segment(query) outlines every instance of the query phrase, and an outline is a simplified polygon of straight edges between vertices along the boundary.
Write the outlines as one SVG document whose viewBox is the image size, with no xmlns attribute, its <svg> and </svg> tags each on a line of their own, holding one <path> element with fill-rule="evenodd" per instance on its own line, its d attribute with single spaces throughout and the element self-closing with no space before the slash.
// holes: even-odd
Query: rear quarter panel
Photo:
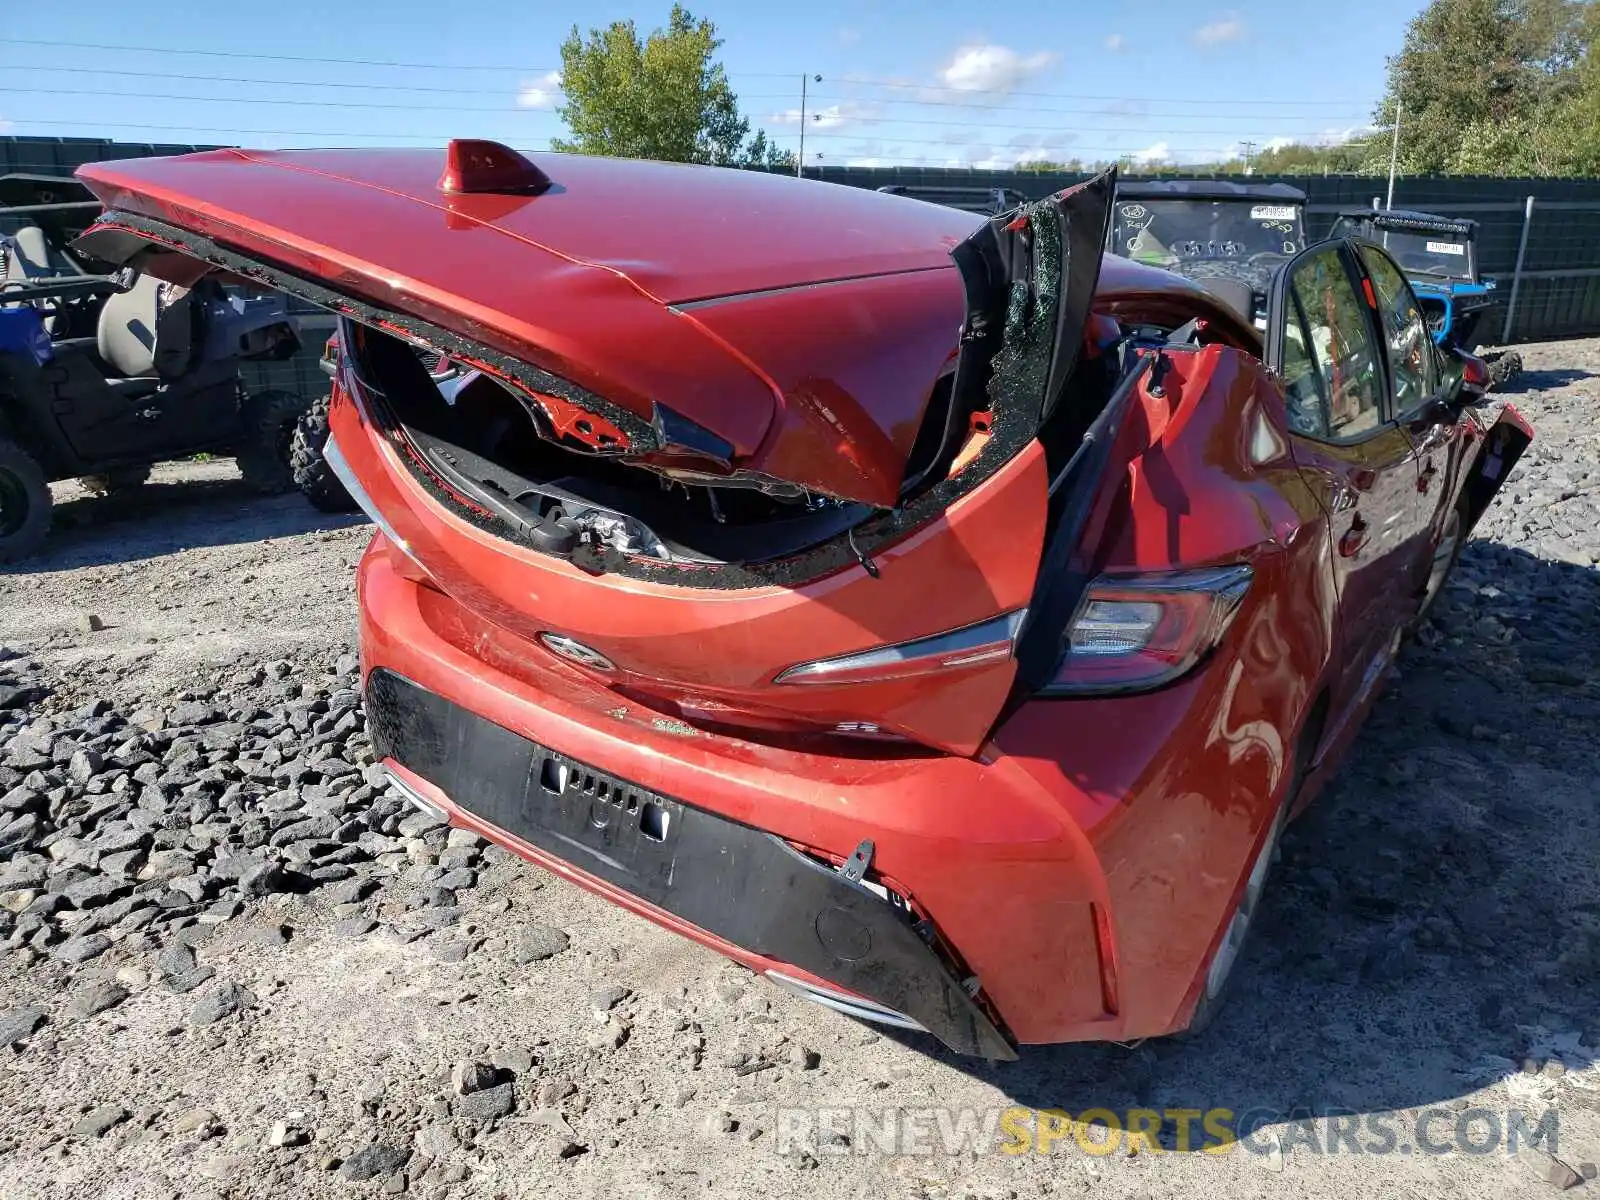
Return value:
<svg viewBox="0 0 1600 1200">
<path fill-rule="evenodd" d="M 1212 346 L 1198 352 L 1172 352 L 1157 396 L 1146 385 L 1129 417 L 1134 446 L 1106 514 L 1099 562 L 1106 572 L 1154 571 L 1247 560 L 1256 571 L 1251 590 L 1224 642 L 1198 672 L 1158 693 L 1121 698 L 1038 701 L 1023 708 L 997 739 L 1053 792 L 1083 798 L 1073 816 L 1096 847 L 1109 894 L 1123 1037 L 1157 1035 L 1187 1023 L 1204 966 L 1290 779 L 1302 724 L 1321 690 L 1338 643 L 1326 518 L 1289 457 L 1281 391 L 1257 360 L 1236 350 Z"/>
</svg>

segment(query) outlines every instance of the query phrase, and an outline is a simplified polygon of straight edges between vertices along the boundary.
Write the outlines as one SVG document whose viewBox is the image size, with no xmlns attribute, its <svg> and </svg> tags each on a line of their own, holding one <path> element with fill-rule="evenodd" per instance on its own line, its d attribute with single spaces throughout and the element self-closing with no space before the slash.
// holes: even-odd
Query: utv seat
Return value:
<svg viewBox="0 0 1600 1200">
<path fill-rule="evenodd" d="M 1240 316 L 1247 325 L 1255 322 L 1255 293 L 1249 284 L 1241 280 L 1222 277 L 1200 279 L 1196 281 L 1205 292 Z"/>
<path fill-rule="evenodd" d="M 191 367 L 197 342 L 194 326 L 195 310 L 190 291 L 140 273 L 126 290 L 108 296 L 100 311 L 96 336 L 56 341 L 54 348 L 57 360 L 79 357 L 89 360 L 110 389 L 128 400 L 155 393 L 165 383 L 183 376 Z"/>
<path fill-rule="evenodd" d="M 43 231 L 36 226 L 26 226 L 9 235 L 0 235 L 0 306 L 11 307 L 19 304 L 38 303 L 33 301 L 5 301 L 4 292 L 13 288 L 35 285 L 56 278 L 74 278 L 83 274 L 65 256 L 51 246 Z M 45 319 L 46 330 L 54 336 L 62 332 L 60 316 L 50 316 Z"/>
<path fill-rule="evenodd" d="M 97 334 L 97 353 L 114 379 L 125 381 L 148 381 L 152 390 L 162 382 L 183 376 L 192 363 L 195 347 L 194 311 L 190 291 L 140 273 L 129 289 L 106 298 L 100 313 Z"/>
<path fill-rule="evenodd" d="M 51 246 L 43 230 L 31 225 L 22 228 L 12 235 L 12 241 L 17 253 L 17 271 L 15 277 L 8 262 L 8 278 L 14 277 L 36 280 L 60 276 L 74 276 L 82 273 L 65 255 Z"/>
</svg>

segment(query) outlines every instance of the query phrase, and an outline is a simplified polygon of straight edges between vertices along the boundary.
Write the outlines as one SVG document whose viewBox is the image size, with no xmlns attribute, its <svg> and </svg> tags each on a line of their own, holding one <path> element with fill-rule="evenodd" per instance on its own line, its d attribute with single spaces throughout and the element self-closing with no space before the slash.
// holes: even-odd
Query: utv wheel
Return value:
<svg viewBox="0 0 1600 1200">
<path fill-rule="evenodd" d="M 147 483 L 151 475 L 151 466 L 144 466 L 123 468 L 104 473 L 80 477 L 78 482 L 88 491 L 99 496 L 110 496 L 126 494 L 137 490 Z"/>
<path fill-rule="evenodd" d="M 18 561 L 35 552 L 45 539 L 49 530 L 53 500 L 41 467 L 27 452 L 11 441 L 0 438 L 0 563 Z"/>
<path fill-rule="evenodd" d="M 314 507 L 324 512 L 337 513 L 355 511 L 357 504 L 323 457 L 323 451 L 329 436 L 329 414 L 333 396 L 329 394 L 314 401 L 296 425 L 291 444 L 290 461 L 294 484 Z"/>
<path fill-rule="evenodd" d="M 296 424 L 306 411 L 308 403 L 300 397 L 283 391 L 268 390 L 250 394 L 243 403 L 241 415 L 241 438 L 234 448 L 237 465 L 246 483 L 260 493 L 270 495 L 281 494 L 292 489 L 294 481 L 290 466 L 290 449 Z"/>
<path fill-rule="evenodd" d="M 1269 831 L 1251 867 L 1244 891 L 1218 946 L 1207 966 L 1200 997 L 1188 1027 L 1176 1036 L 1182 1038 L 1198 1037 L 1214 1021 L 1226 1001 L 1229 985 L 1260 903 L 1266 880 L 1277 857 L 1279 840 L 1306 780 L 1322 734 L 1323 714 L 1319 704 L 1308 719 L 1294 751 L 1293 774 Z"/>
</svg>

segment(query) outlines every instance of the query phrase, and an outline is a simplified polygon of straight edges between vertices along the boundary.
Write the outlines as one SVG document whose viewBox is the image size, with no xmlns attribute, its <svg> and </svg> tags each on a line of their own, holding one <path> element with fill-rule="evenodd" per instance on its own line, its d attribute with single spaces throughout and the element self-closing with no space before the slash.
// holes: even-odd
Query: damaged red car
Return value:
<svg viewBox="0 0 1600 1200">
<path fill-rule="evenodd" d="M 1233 968 L 1284 822 L 1309 801 L 1353 738 L 1406 631 L 1438 594 L 1463 542 L 1532 434 L 1512 409 L 1482 417 L 1483 364 L 1437 353 L 1405 278 L 1378 246 L 1347 240 L 1312 246 L 1277 273 L 1266 332 L 1190 280 L 1102 254 L 1115 179 L 1108 175 L 993 219 L 873 191 L 749 172 L 514 151 L 461 141 L 444 151 L 230 151 L 93 165 L 80 172 L 108 208 L 80 250 L 182 284 L 207 274 L 281 289 L 339 314 L 341 353 L 327 456 L 379 528 L 358 573 L 365 700 L 377 752 L 404 793 L 573 882 L 851 1016 L 925 1030 L 956 1051 L 1004 1060 L 1028 1044 L 1165 1035 L 1209 1020 Z"/>
</svg>

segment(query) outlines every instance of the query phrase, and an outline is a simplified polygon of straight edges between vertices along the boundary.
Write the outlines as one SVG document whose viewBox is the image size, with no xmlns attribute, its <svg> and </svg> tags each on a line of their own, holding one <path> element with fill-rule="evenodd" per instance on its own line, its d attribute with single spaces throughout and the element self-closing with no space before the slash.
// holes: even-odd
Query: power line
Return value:
<svg viewBox="0 0 1600 1200">
<path fill-rule="evenodd" d="M 1307 106 L 1323 104 L 1345 106 L 1368 105 L 1371 101 L 1335 99 L 1304 100 L 1288 98 L 1280 99 L 1216 99 L 1148 97 L 1007 89 L 1002 94 L 1007 97 L 1028 97 L 1131 102 L 1209 105 L 1213 104 L 1285 106 Z M 929 85 L 897 80 L 874 80 L 858 77 L 833 77 L 829 83 L 928 92 L 953 92 L 959 94 L 973 94 L 974 89 L 940 85 Z"/>
<path fill-rule="evenodd" d="M 297 106 L 321 108 L 395 110 L 421 112 L 455 112 L 470 113 L 531 114 L 541 110 L 510 103 L 494 106 L 461 106 L 392 102 L 338 101 L 333 103 L 316 99 L 237 97 L 211 95 L 207 96 L 152 92 L 87 89 L 52 89 L 48 94 L 52 96 L 85 96 L 190 101 L 194 102 Z M 39 94 L 43 90 L 0 86 L 0 94 L 9 93 Z"/>
<path fill-rule="evenodd" d="M 504 71 L 519 71 L 533 74 L 546 73 L 556 68 L 515 65 L 462 64 L 433 62 L 408 62 L 404 61 L 275 54 L 228 50 L 213 50 L 183 49 L 167 46 L 140 46 L 7 37 L 7 43 L 69 49 L 114 51 L 122 55 L 129 52 L 268 61 L 301 62 L 413 69 Z"/>
<path fill-rule="evenodd" d="M 505 114 L 530 114 L 541 111 L 512 103 L 497 105 L 443 105 L 429 102 L 425 107 L 412 102 L 341 101 L 333 102 L 316 99 L 243 97 L 109 89 L 51 89 L 48 94 L 53 97 L 70 96 L 186 101 L 210 104 L 221 103 L 371 110 Z M 965 121 L 944 119 L 850 114 L 837 118 L 853 125 L 897 125 L 984 129 L 1000 132 L 1067 132 L 1060 123 L 1033 125 L 1008 121 Z M 1127 132 L 1147 136 L 1152 133 L 1190 135 L 1226 135 L 1228 131 L 1219 129 L 1162 127 L 1154 129 L 1141 129 L 1129 126 Z M 43 89 L 0 86 L 0 94 L 46 94 Z M 818 113 L 821 119 L 808 125 L 808 130 L 827 131 L 831 118 Z"/>
<path fill-rule="evenodd" d="M 522 72 L 528 74 L 548 73 L 558 68 L 508 64 L 422 62 L 301 55 L 273 54 L 235 50 L 187 49 L 164 46 L 142 46 L 9 37 L 6 44 L 41 46 L 66 49 L 111 51 L 122 55 L 131 52 L 185 56 L 435 70 Z M 1334 99 L 1307 100 L 1292 98 L 1215 99 L 1147 97 L 1012 89 L 1003 93 L 1004 98 L 1021 97 L 1090 100 L 1135 103 L 1293 107 L 1367 105 L 1369 101 Z M 972 95 L 974 90 L 950 85 L 921 84 L 903 80 L 882 80 L 858 76 L 831 78 L 830 83 L 859 87 Z M 800 72 L 728 72 L 732 78 L 792 78 Z M 929 100 L 925 103 L 955 103 Z"/>
<path fill-rule="evenodd" d="M 142 123 L 95 122 L 95 128 L 171 133 L 231 135 L 235 134 L 268 137 L 380 139 L 414 144 L 417 139 L 445 141 L 454 135 L 407 131 L 393 134 L 376 132 L 200 126 Z M 1051 152 L 1069 156 L 1090 153 L 1118 157 L 1143 155 L 1149 151 L 1122 146 L 1081 145 L 1073 144 Z M 1232 146 L 1169 145 L 1159 138 L 1153 145 L 1162 146 L 1166 154 L 1198 154 L 1225 155 Z M 937 139 L 916 139 L 893 137 L 884 140 L 895 146 L 949 146 L 959 149 L 959 144 Z M 808 135 L 817 139 L 863 141 L 862 134 L 821 132 Z M 851 157 L 889 157 L 909 159 L 880 149 L 876 155 L 865 149 L 843 151 Z M 20 119 L 13 124 L 29 126 L 60 124 L 55 122 Z M 1027 150 L 1033 147 L 1007 147 L 1011 149 Z M 1352 146 L 1362 144 L 1352 142 L 1341 145 Z M 930 159 L 926 161 L 946 161 L 942 159 Z"/>
<path fill-rule="evenodd" d="M 409 84 L 367 83 L 342 80 L 310 80 L 245 78 L 229 75 L 214 75 L 164 71 L 139 71 L 90 67 L 21 65 L 3 64 L 0 69 L 8 73 L 19 71 L 107 75 L 191 82 L 211 82 L 308 88 L 335 88 L 384 91 L 415 92 L 434 94 L 487 95 L 505 96 L 507 87 L 483 88 L 441 87 Z M 785 98 L 786 94 L 775 94 L 769 98 Z"/>
</svg>

